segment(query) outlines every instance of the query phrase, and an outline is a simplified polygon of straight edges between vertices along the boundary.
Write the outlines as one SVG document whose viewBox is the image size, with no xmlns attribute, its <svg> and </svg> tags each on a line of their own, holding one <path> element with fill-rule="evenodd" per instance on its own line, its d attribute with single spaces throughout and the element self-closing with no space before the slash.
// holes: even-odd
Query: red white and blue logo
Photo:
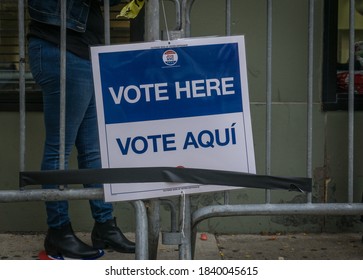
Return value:
<svg viewBox="0 0 363 280">
<path fill-rule="evenodd" d="M 178 61 L 178 54 L 173 50 L 166 50 L 163 54 L 162 59 L 163 57 L 163 62 L 168 66 L 172 66 L 176 64 Z"/>
</svg>

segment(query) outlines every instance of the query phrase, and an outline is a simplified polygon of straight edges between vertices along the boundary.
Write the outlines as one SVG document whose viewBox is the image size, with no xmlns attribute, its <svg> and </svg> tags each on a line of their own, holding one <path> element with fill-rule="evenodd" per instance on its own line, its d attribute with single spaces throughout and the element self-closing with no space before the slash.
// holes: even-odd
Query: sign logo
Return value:
<svg viewBox="0 0 363 280">
<path fill-rule="evenodd" d="M 163 53 L 163 61 L 167 66 L 171 66 L 175 65 L 178 61 L 178 54 L 173 50 L 168 50 Z"/>
</svg>

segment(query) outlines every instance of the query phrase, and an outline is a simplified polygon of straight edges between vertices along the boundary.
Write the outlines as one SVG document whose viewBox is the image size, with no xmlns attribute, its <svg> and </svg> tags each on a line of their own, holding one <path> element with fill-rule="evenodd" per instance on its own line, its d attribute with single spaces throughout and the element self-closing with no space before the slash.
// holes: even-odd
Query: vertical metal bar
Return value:
<svg viewBox="0 0 363 280">
<path fill-rule="evenodd" d="M 198 229 L 197 224 L 193 222 L 193 217 L 194 213 L 195 212 L 191 213 L 191 249 L 191 259 L 195 259 L 196 249 L 196 245 Z"/>
<path fill-rule="evenodd" d="M 313 125 L 313 79 L 314 47 L 313 49 L 314 43 L 314 6 L 315 0 L 309 0 L 309 13 L 308 18 L 309 16 L 308 25 L 308 86 L 307 109 L 307 177 L 312 178 L 312 149 L 313 129 L 312 131 Z M 307 198 L 308 198 L 308 202 L 312 203 L 312 197 L 311 193 L 308 193 Z"/>
<path fill-rule="evenodd" d="M 60 141 L 59 152 L 59 169 L 61 170 L 65 169 L 65 128 L 66 106 L 66 5 L 67 1 L 61 1 L 61 15 L 60 38 L 60 129 L 60 136 L 59 143 Z M 59 186 L 60 189 L 64 189 L 64 186 Z"/>
<path fill-rule="evenodd" d="M 160 25 L 159 21 L 160 15 L 159 16 L 160 11 L 159 6 L 159 0 L 149 0 L 146 5 L 145 8 L 145 41 L 150 42 L 161 39 L 160 38 Z"/>
<path fill-rule="evenodd" d="M 350 0 L 350 12 L 349 35 L 349 88 L 348 111 L 349 116 L 348 135 L 348 195 L 348 202 L 351 203 L 353 202 L 353 192 L 354 160 L 354 58 L 355 60 L 354 53 L 355 29 L 355 0 Z"/>
<path fill-rule="evenodd" d="M 25 151 L 26 131 L 25 133 L 26 125 L 26 121 L 25 86 L 25 24 L 24 7 L 24 0 L 18 0 L 18 32 L 19 54 L 19 103 L 20 125 L 20 171 L 25 171 L 25 157 L 26 149 Z"/>
<path fill-rule="evenodd" d="M 226 35 L 229 36 L 231 35 L 231 0 L 226 0 Z"/>
<path fill-rule="evenodd" d="M 226 0 L 226 35 L 229 36 L 231 35 L 231 0 Z M 224 202 L 225 204 L 229 204 L 230 202 L 230 193 L 229 191 L 225 191 L 224 194 Z"/>
<path fill-rule="evenodd" d="M 110 45 L 110 7 L 109 0 L 104 0 L 104 35 L 105 45 Z"/>
<path fill-rule="evenodd" d="M 266 78 L 266 175 L 271 175 L 271 143 L 272 133 L 271 129 L 272 117 L 272 0 L 267 0 L 267 59 L 266 68 L 267 66 L 266 73 L 267 77 Z M 271 191 L 266 189 L 266 203 L 270 203 L 271 199 Z"/>
<path fill-rule="evenodd" d="M 156 260 L 157 258 L 158 246 L 159 242 L 160 224 L 160 201 L 156 199 L 152 199 L 148 204 L 147 211 L 149 219 L 148 220 L 148 225 L 149 235 L 148 239 L 149 243 L 148 242 L 149 254 L 149 259 L 152 260 Z"/>
<path fill-rule="evenodd" d="M 135 210 L 136 222 L 135 243 L 136 243 L 135 254 L 135 259 L 140 260 L 148 260 L 149 253 L 148 252 L 148 223 L 146 209 L 144 203 L 141 201 L 133 201 L 132 204 Z"/>
<path fill-rule="evenodd" d="M 188 37 L 190 37 L 190 15 L 188 15 L 187 6 L 186 2 L 189 0 L 181 0 L 181 29 L 183 34 L 182 35 L 183 38 Z"/>
<path fill-rule="evenodd" d="M 179 246 L 179 259 L 182 260 L 191 260 L 192 258 L 192 242 L 191 237 L 192 239 L 191 233 L 192 235 L 191 228 L 191 213 L 190 196 L 188 195 L 182 195 L 181 198 L 181 209 L 180 213 L 181 233 L 181 243 Z"/>
<path fill-rule="evenodd" d="M 150 203 L 150 207 L 147 212 L 148 218 L 148 225 L 153 228 L 148 233 L 148 241 L 151 243 L 148 243 L 148 254 L 151 259 L 156 259 L 157 255 L 158 242 L 160 226 L 160 211 L 159 213 L 160 202 L 157 200 L 152 200 Z M 160 28 L 159 17 L 160 19 L 159 10 L 159 0 L 149 0 L 145 6 L 145 41 L 151 42 L 160 39 Z"/>
<path fill-rule="evenodd" d="M 182 8 L 183 26 L 185 30 L 185 37 L 189 37 L 191 36 L 191 32 L 190 27 L 191 26 L 190 19 L 192 5 L 193 5 L 195 0 L 183 0 L 182 5 L 183 6 Z"/>
</svg>

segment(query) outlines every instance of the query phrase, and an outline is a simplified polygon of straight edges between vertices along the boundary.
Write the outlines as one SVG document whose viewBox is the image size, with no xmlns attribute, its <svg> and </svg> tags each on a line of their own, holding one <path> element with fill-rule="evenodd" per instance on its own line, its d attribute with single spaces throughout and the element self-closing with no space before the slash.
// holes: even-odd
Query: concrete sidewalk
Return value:
<svg viewBox="0 0 363 280">
<path fill-rule="evenodd" d="M 238 235 L 220 235 L 206 234 L 206 240 L 201 240 L 201 233 L 199 233 L 197 239 L 195 259 L 206 260 L 289 260 L 363 260 L 363 246 L 361 233 L 313 234 L 306 234 L 302 233 L 292 234 L 260 235 L 248 235 L 244 234 Z M 0 234 L 0 260 L 34 260 L 38 259 L 38 254 L 43 248 L 44 234 L 10 234 Z M 158 259 L 163 260 L 175 260 L 179 259 L 178 247 L 174 246 L 164 245 L 160 243 L 158 251 Z M 135 254 L 122 254 L 109 250 L 105 250 L 105 255 L 100 259 L 107 260 L 131 260 L 135 259 Z M 85 242 L 89 244 L 91 239 L 89 233 L 76 233 Z M 130 239 L 134 239 L 134 234 L 126 234 Z"/>
</svg>

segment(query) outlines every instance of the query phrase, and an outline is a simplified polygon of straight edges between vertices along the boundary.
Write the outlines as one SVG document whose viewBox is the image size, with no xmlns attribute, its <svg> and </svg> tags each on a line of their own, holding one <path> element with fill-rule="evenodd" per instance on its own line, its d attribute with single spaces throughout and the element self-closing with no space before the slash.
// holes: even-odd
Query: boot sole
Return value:
<svg viewBox="0 0 363 280">
<path fill-rule="evenodd" d="M 93 248 L 98 249 L 103 249 L 110 248 L 120 253 L 131 253 L 129 254 L 135 253 L 135 250 L 119 249 L 113 246 L 107 242 L 103 240 L 96 238 L 92 237 L 92 240 Z"/>
</svg>

